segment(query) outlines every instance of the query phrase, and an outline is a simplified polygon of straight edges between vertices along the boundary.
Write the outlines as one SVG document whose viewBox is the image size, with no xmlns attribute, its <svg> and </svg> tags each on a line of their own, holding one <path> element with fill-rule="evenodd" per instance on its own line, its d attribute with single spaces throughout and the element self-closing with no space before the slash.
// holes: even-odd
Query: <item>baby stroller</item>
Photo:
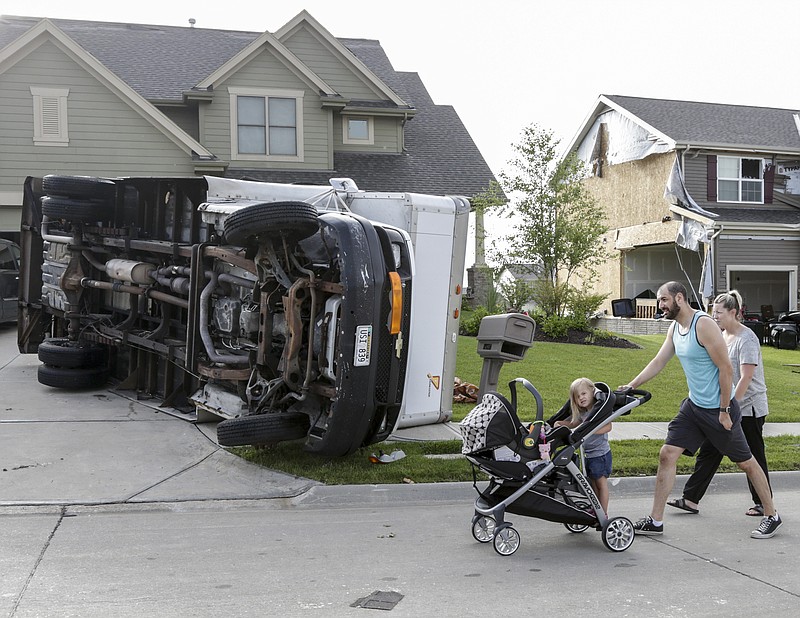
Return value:
<svg viewBox="0 0 800 618">
<path fill-rule="evenodd" d="M 472 519 L 472 535 L 481 543 L 492 542 L 497 553 L 505 556 L 513 554 L 520 546 L 520 534 L 504 517 L 507 512 L 564 524 L 570 532 L 579 533 L 591 527 L 602 532 L 602 541 L 608 549 L 615 552 L 625 551 L 634 541 L 633 523 L 625 517 L 608 518 L 582 469 L 582 445 L 586 438 L 601 427 L 649 400 L 650 393 L 638 390 L 612 392 L 605 383 L 595 383 L 597 402 L 585 421 L 573 430 L 563 426 L 552 428 L 552 424 L 570 417 L 569 401 L 545 423 L 541 396 L 532 384 L 523 377 L 510 381 L 511 403 L 497 392 L 488 392 L 460 424 L 463 442 L 462 452 L 473 466 L 474 486 L 479 495 L 475 503 L 475 513 Z M 520 383 L 536 400 L 536 419 L 529 429 L 518 419 L 516 387 Z M 539 446 L 542 434 L 550 447 L 550 458 L 541 459 Z M 488 485 L 482 492 L 478 486 L 477 469 L 490 476 Z"/>
</svg>

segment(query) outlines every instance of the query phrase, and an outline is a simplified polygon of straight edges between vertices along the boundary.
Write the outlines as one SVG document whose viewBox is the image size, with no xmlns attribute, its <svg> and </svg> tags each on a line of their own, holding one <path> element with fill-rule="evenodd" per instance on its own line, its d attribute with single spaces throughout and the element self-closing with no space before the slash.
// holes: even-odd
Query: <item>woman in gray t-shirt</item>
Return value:
<svg viewBox="0 0 800 618">
<path fill-rule="evenodd" d="M 715 297 L 713 315 L 723 332 L 733 370 L 734 397 L 739 403 L 742 415 L 741 424 L 751 452 L 769 479 L 763 436 L 763 427 L 768 410 L 767 392 L 764 376 L 760 342 L 753 331 L 740 322 L 742 299 L 738 291 L 734 290 Z M 699 511 L 698 504 L 708 487 L 722 459 L 722 455 L 706 440 L 698 452 L 694 472 L 686 482 L 682 498 L 668 501 L 671 506 L 695 513 Z M 763 517 L 764 511 L 754 487 L 748 482 L 754 506 L 746 511 L 746 515 Z"/>
</svg>

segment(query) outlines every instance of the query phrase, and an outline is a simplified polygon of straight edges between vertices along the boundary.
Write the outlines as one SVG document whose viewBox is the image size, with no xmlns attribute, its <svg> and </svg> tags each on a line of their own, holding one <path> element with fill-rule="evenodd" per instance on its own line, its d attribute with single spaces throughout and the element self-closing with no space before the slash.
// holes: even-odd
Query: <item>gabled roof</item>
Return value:
<svg viewBox="0 0 800 618">
<path fill-rule="evenodd" d="M 49 20 L 147 100 L 159 102 L 179 102 L 183 100 L 183 93 L 191 89 L 258 37 L 261 33 L 254 33 L 182 27 L 53 19 Z M 0 20 L 0 48 L 9 43 L 39 22 L 40 18 L 3 16 Z"/>
<path fill-rule="evenodd" d="M 401 154 L 335 153 L 334 169 L 308 172 L 300 170 L 252 170 L 230 167 L 226 175 L 279 182 L 326 183 L 331 176 L 352 177 L 362 189 L 473 196 L 486 189 L 494 175 L 452 106 L 434 104 L 417 73 L 395 72 L 379 41 L 367 39 L 335 39 L 304 11 L 275 34 L 170 26 L 96 22 L 54 19 L 53 23 L 110 74 L 152 104 L 166 105 L 183 103 L 186 95 L 217 72 L 236 65 L 236 61 L 263 43 L 279 49 L 287 63 L 300 62 L 279 40 L 300 26 L 312 28 L 340 58 L 386 95 L 387 99 L 370 103 L 408 114 L 405 130 L 405 151 Z M 40 22 L 40 18 L 0 16 L 0 52 Z M 318 85 L 323 94 L 331 86 L 321 81 Z M 360 101 L 359 106 L 366 107 L 370 102 Z"/>
<path fill-rule="evenodd" d="M 406 103 L 373 73 L 373 71 L 339 41 L 335 38 L 315 19 L 305 10 L 303 10 L 274 34 L 282 42 L 289 38 L 294 32 L 303 27 L 307 28 L 317 37 L 326 43 L 329 50 L 334 55 L 347 67 L 371 86 L 379 95 L 384 97 L 399 107 L 405 107 Z"/>
<path fill-rule="evenodd" d="M 435 105 L 417 73 L 398 72 L 397 76 L 408 101 L 418 110 L 416 116 L 406 124 L 405 133 L 406 152 L 399 154 L 334 153 L 334 169 L 330 173 L 319 172 L 256 170 L 231 170 L 228 175 L 235 173 L 241 178 L 274 182 L 326 183 L 331 176 L 352 177 L 360 189 L 370 191 L 390 191 L 473 196 L 486 190 L 493 176 L 482 155 L 452 106 Z M 363 40 L 357 49 L 360 54 L 368 47 Z M 379 47 L 378 41 L 371 41 L 372 45 Z"/>
<path fill-rule="evenodd" d="M 0 73 L 5 72 L 31 51 L 37 48 L 46 41 L 51 41 L 88 72 L 116 94 L 121 99 L 148 121 L 159 129 L 177 145 L 186 152 L 204 160 L 212 161 L 217 158 L 203 146 L 187 134 L 171 120 L 165 116 L 127 84 L 110 71 L 99 61 L 49 20 L 45 19 L 39 21 L 32 27 L 23 32 L 20 36 L 0 49 Z"/>
<path fill-rule="evenodd" d="M 755 150 L 780 153 L 800 154 L 800 110 L 784 109 L 700 102 L 645 98 L 616 95 L 601 95 L 569 146 L 568 152 L 578 146 L 598 116 L 609 110 L 614 110 L 634 121 L 660 139 L 676 148 L 699 148 L 741 150 Z"/>
<path fill-rule="evenodd" d="M 248 62 L 265 47 L 269 47 L 273 53 L 288 67 L 292 69 L 298 76 L 310 86 L 316 88 L 322 97 L 337 97 L 337 92 L 304 64 L 273 35 L 268 32 L 264 32 L 241 50 L 233 57 L 219 67 L 210 75 L 197 84 L 196 88 L 201 90 L 212 89 Z"/>
<path fill-rule="evenodd" d="M 274 35 L 267 32 L 260 33 L 188 27 L 51 19 L 54 24 L 146 99 L 156 103 L 182 102 L 185 93 L 197 88 L 204 88 L 238 68 L 264 45 L 269 45 L 276 54 L 325 96 L 336 96 L 333 88 L 315 75 L 281 43 L 281 38 L 302 25 L 308 27 L 337 50 L 340 60 L 398 107 L 408 107 L 399 95 L 380 80 L 376 72 L 349 50 L 343 42 L 334 38 L 306 12 L 302 12 Z M 0 18 L 0 49 L 39 22 L 40 18 L 5 16 Z"/>
</svg>

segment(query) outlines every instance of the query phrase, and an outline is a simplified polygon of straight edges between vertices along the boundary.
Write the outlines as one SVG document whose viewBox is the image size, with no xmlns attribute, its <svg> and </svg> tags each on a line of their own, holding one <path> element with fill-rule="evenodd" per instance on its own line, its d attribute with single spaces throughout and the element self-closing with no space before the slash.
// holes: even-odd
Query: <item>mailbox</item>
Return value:
<svg viewBox="0 0 800 618">
<path fill-rule="evenodd" d="M 499 315 L 486 316 L 481 321 L 477 337 L 478 343 L 478 353 L 482 358 L 499 359 L 507 361 L 518 361 L 523 359 L 526 352 L 533 344 L 536 325 L 534 320 L 525 314 L 512 313 Z"/>
<path fill-rule="evenodd" d="M 504 362 L 522 360 L 526 352 L 533 344 L 536 325 L 535 321 L 527 315 L 518 313 L 485 316 L 481 321 L 477 338 L 478 342 L 478 355 L 484 359 L 479 388 L 480 395 L 497 389 L 500 370 Z"/>
</svg>

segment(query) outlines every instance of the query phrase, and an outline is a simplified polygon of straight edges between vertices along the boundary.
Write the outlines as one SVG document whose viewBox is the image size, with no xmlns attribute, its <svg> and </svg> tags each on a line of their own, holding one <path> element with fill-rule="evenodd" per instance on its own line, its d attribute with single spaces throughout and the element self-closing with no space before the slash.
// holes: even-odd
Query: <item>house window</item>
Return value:
<svg viewBox="0 0 800 618">
<path fill-rule="evenodd" d="M 343 144 L 374 144 L 374 130 L 372 117 L 359 117 L 343 116 Z"/>
<path fill-rule="evenodd" d="M 67 100 L 69 89 L 55 88 L 31 87 L 30 89 L 33 99 L 34 134 L 33 139 L 35 145 L 42 146 L 67 146 L 69 141 L 68 135 Z"/>
<path fill-rule="evenodd" d="M 718 161 L 718 201 L 726 202 L 764 203 L 764 159 L 754 159 L 719 156 Z"/>
<path fill-rule="evenodd" d="M 258 89 L 246 89 L 230 88 L 231 105 L 232 159 L 301 161 L 303 157 L 302 112 L 303 93 L 298 91 L 277 91 Z"/>
</svg>

